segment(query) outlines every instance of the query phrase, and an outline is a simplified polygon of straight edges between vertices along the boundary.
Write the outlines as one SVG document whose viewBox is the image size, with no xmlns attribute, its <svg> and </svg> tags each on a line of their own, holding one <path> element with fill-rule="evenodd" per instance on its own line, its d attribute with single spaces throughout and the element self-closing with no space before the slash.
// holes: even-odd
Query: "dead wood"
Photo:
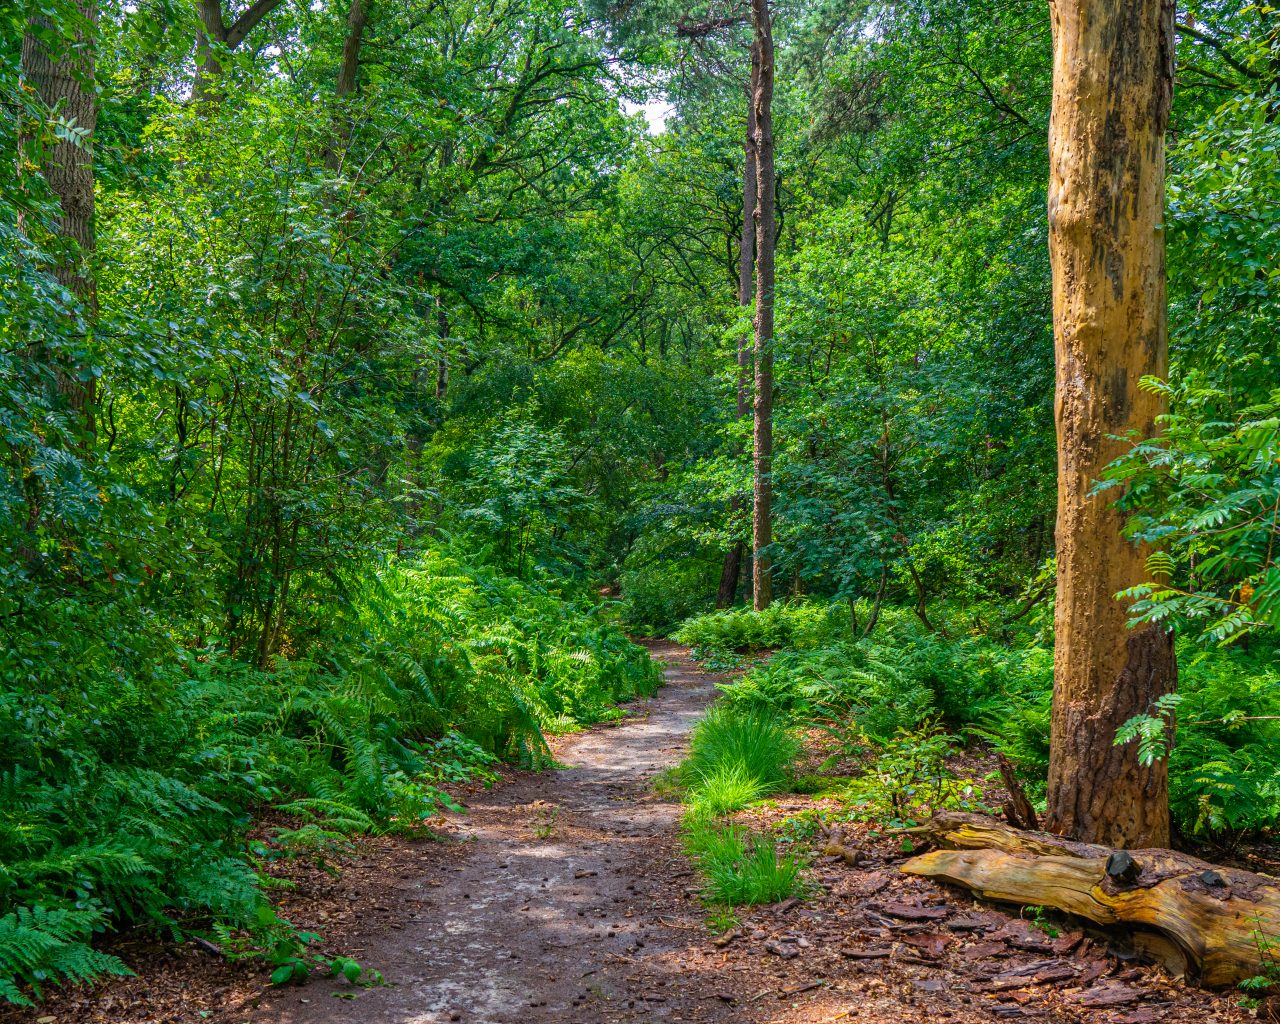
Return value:
<svg viewBox="0 0 1280 1024">
<path fill-rule="evenodd" d="M 1135 946 L 1173 971 L 1207 986 L 1228 986 L 1262 971 L 1259 939 L 1280 936 L 1280 878 L 1214 865 L 1164 848 L 1124 851 L 1066 840 L 1048 833 L 1019 830 L 979 815 L 944 813 L 908 832 L 939 848 L 911 859 L 901 866 L 903 872 L 963 886 L 990 900 L 1050 907 L 1128 932 Z"/>
</svg>

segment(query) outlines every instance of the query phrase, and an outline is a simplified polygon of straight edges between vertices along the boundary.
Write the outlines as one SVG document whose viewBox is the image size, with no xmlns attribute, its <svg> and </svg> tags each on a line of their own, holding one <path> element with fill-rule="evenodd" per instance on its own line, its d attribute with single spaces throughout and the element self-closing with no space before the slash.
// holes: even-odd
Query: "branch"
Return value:
<svg viewBox="0 0 1280 1024">
<path fill-rule="evenodd" d="M 1175 29 L 1178 34 L 1183 35 L 1204 43 L 1217 51 L 1225 63 L 1240 73 L 1252 79 L 1261 79 L 1264 75 L 1254 71 L 1230 53 L 1222 41 L 1190 26 L 1179 23 L 1175 25 Z"/>
<path fill-rule="evenodd" d="M 268 14 L 281 4 L 281 0 L 256 0 L 256 2 L 237 19 L 226 32 L 223 40 L 230 50 L 237 48 L 251 30 Z"/>
</svg>

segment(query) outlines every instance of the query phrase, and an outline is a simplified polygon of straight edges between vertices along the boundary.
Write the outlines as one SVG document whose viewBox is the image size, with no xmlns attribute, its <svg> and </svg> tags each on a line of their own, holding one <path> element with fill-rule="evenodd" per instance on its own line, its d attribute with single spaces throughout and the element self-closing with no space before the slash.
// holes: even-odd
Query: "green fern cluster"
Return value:
<svg viewBox="0 0 1280 1024">
<path fill-rule="evenodd" d="M 538 588 L 436 553 L 388 568 L 365 583 L 345 607 L 324 610 L 324 627 L 299 656 L 260 668 L 215 650 L 184 648 L 160 628 L 119 629 L 120 606 L 96 608 L 63 601 L 46 620 L 24 624 L 0 659 L 0 997 L 13 1002 L 39 997 L 47 983 L 78 982 L 126 968 L 90 945 L 98 932 L 126 925 L 160 925 L 180 931 L 216 921 L 231 929 L 259 930 L 264 917 L 278 927 L 263 894 L 263 862 L 279 855 L 333 856 L 349 835 L 412 827 L 451 804 L 446 786 L 485 773 L 496 756 L 534 764 L 547 759 L 543 730 L 615 716 L 617 702 L 654 691 L 661 677 L 644 652 L 591 613 Z M 267 807 L 297 819 L 266 842 L 249 842 L 248 830 Z M 145 608 L 124 609 L 145 623 Z"/>
<path fill-rule="evenodd" d="M 836 632 L 842 628 L 847 630 L 847 612 L 843 607 L 798 601 L 776 603 L 761 612 L 745 608 L 719 611 L 686 619 L 672 635 L 673 639 L 694 648 L 698 656 L 783 648 L 807 649 L 835 639 Z"/>
</svg>

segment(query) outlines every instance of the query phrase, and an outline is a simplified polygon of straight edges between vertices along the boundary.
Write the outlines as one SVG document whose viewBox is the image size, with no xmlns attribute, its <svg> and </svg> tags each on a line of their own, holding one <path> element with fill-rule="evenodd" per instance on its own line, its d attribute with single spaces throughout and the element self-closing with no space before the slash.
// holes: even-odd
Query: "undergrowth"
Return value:
<svg viewBox="0 0 1280 1024">
<path fill-rule="evenodd" d="M 852 639 L 846 607 L 798 605 L 777 614 L 812 626 L 792 631 L 793 642 L 722 688 L 724 705 L 744 714 L 769 714 L 780 722 L 825 730 L 848 755 L 872 765 L 848 795 L 893 820 L 909 817 L 907 806 L 981 806 L 980 783 L 948 775 L 946 760 L 973 738 L 1008 757 L 1034 801 L 1043 802 L 1047 765 L 1054 655 L 1044 619 L 1024 625 L 991 627 L 999 613 L 979 607 L 933 610 L 932 616 L 946 631 L 930 632 L 907 609 L 884 607 L 876 633 L 858 642 Z M 1280 826 L 1280 664 L 1274 644 L 1258 638 L 1251 647 L 1205 650 L 1184 639 L 1178 643 L 1179 673 L 1176 740 L 1169 751 L 1171 810 L 1180 832 L 1222 845 Z M 677 636 L 704 644 L 703 653 L 718 651 L 717 643 L 755 642 L 745 638 L 764 635 L 763 619 L 755 612 L 737 611 L 686 621 Z M 1159 709 L 1133 724 L 1134 738 L 1154 742 L 1172 733 Z M 886 774 L 903 778 L 896 799 Z"/>
<path fill-rule="evenodd" d="M 800 746 L 781 719 L 767 711 L 741 710 L 721 701 L 711 707 L 692 733 L 689 752 L 676 774 L 684 785 L 684 798 L 688 808 L 681 824 L 685 849 L 702 878 L 704 900 L 711 906 L 724 908 L 773 902 L 804 893 L 801 860 L 793 853 L 779 854 L 775 837 L 752 834 L 741 827 L 722 821 L 725 816 L 787 786 Z"/>
<path fill-rule="evenodd" d="M 7 685 L 0 693 L 0 998 L 20 1003 L 40 998 L 47 986 L 128 971 L 124 964 L 91 945 L 106 930 L 141 925 L 238 941 L 303 974 L 306 944 L 271 911 L 262 884 L 272 860 L 282 856 L 330 857 L 349 836 L 415 827 L 451 805 L 448 785 L 485 775 L 496 757 L 536 766 L 547 760 L 543 731 L 617 716 L 616 703 L 655 690 L 661 677 L 644 652 L 598 618 L 534 586 L 436 554 L 387 568 L 342 607 L 326 612 L 326 642 L 261 668 L 214 649 L 184 646 L 158 626 L 125 631 L 111 626 L 120 610 L 62 601 L 38 619 L 10 621 L 0 669 Z M 249 830 L 269 808 L 293 819 L 260 842 L 247 839 Z"/>
</svg>

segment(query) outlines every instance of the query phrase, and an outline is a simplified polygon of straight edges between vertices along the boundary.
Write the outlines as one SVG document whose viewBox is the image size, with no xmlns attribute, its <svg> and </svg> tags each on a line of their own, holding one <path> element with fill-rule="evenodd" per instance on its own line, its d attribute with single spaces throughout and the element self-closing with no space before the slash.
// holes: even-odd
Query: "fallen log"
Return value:
<svg viewBox="0 0 1280 1024">
<path fill-rule="evenodd" d="M 1210 987 L 1230 985 L 1258 974 L 1275 963 L 1265 945 L 1280 936 L 1280 878 L 1212 865 L 1193 857 L 1163 849 L 1124 851 L 1070 841 L 1047 833 L 1018 830 L 981 815 L 939 813 L 927 824 L 904 831 L 938 849 L 914 857 L 900 867 L 903 872 L 965 887 L 990 900 L 1055 908 L 1105 926 L 1129 928 L 1137 949 L 1163 963 L 1171 972 Z"/>
</svg>

